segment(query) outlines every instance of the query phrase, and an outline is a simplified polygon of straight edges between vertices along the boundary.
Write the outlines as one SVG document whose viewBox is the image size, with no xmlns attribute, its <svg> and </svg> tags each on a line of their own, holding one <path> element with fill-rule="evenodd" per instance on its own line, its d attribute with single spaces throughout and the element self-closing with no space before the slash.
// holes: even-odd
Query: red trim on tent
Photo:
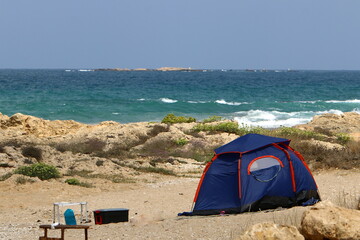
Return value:
<svg viewBox="0 0 360 240">
<path fill-rule="evenodd" d="M 208 165 L 206 165 L 200 180 L 195 194 L 193 202 L 196 202 L 201 188 L 202 183 L 207 172 L 212 163 L 217 157 L 219 155 L 214 155 L 214 156 L 211 161 L 206 164 Z"/>
<path fill-rule="evenodd" d="M 280 163 L 281 167 L 285 167 L 284 166 L 281 160 L 278 158 L 272 155 L 263 155 L 265 156 L 261 156 L 256 158 L 251 161 L 248 165 L 247 172 L 249 176 L 250 174 L 250 168 L 253 163 L 258 160 L 262 158 L 266 158 L 266 157 L 270 158 L 274 158 L 275 159 Z"/>
<path fill-rule="evenodd" d="M 272 145 L 279 149 L 283 151 L 287 157 L 287 158 L 289 162 L 290 171 L 292 183 L 292 187 L 294 192 L 296 192 L 296 183 L 294 170 L 292 161 L 290 155 L 287 150 L 275 143 Z M 287 147 L 287 145 L 284 146 Z M 283 143 L 282 145 L 284 145 Z"/>
<path fill-rule="evenodd" d="M 293 191 L 296 192 L 296 186 L 295 177 L 293 165 L 291 160 L 289 160 L 290 168 L 292 183 Z"/>
<path fill-rule="evenodd" d="M 300 159 L 307 170 L 310 174 L 313 179 L 316 186 L 318 189 L 318 187 L 314 178 L 311 171 L 306 162 L 304 158 L 301 154 L 301 153 L 295 150 L 289 146 L 284 145 L 286 146 L 284 147 L 286 147 L 291 151 Z"/>
<path fill-rule="evenodd" d="M 288 152 L 283 148 L 275 143 L 272 145 L 279 149 L 283 151 L 285 154 L 288 160 L 290 160 L 290 156 Z"/>
</svg>

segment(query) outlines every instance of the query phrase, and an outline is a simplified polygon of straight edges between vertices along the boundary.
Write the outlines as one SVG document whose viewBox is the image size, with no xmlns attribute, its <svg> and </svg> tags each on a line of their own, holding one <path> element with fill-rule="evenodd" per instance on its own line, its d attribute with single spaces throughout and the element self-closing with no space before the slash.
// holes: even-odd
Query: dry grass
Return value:
<svg viewBox="0 0 360 240">
<path fill-rule="evenodd" d="M 88 179 L 103 179 L 108 180 L 114 183 L 134 183 L 135 181 L 134 179 L 126 177 L 121 174 L 92 174 L 93 171 L 85 170 L 77 170 L 71 169 L 73 170 L 69 170 L 65 175 L 66 176 L 77 176 L 82 177 Z"/>
<path fill-rule="evenodd" d="M 7 173 L 3 175 L 0 176 L 0 181 L 4 181 L 11 177 L 11 176 L 14 174 L 10 172 L 8 173 Z"/>
<path fill-rule="evenodd" d="M 29 145 L 31 146 L 24 146 L 22 149 L 22 155 L 26 157 L 31 157 L 35 158 L 38 162 L 41 162 L 43 158 L 42 150 L 40 148 L 33 146 Z"/>
<path fill-rule="evenodd" d="M 103 141 L 96 138 L 92 138 L 85 141 L 77 140 L 79 141 L 69 142 L 63 142 L 55 144 L 54 146 L 58 151 L 62 152 L 69 151 L 73 153 L 78 153 L 89 154 L 93 153 L 102 152 L 105 146 L 106 146 L 106 142 Z"/>
<path fill-rule="evenodd" d="M 291 146 L 302 154 L 306 161 L 312 165 L 316 169 L 323 169 L 334 168 L 345 169 L 360 168 L 360 144 L 357 142 L 351 141 L 346 144 L 343 149 L 330 149 L 320 145 L 316 145 L 309 142 L 302 141 L 298 139 L 293 139 Z"/>
<path fill-rule="evenodd" d="M 23 176 L 20 176 L 16 178 L 16 181 L 15 179 L 16 184 L 21 185 L 19 184 L 33 183 L 36 181 L 33 179 L 27 178 Z"/>
</svg>

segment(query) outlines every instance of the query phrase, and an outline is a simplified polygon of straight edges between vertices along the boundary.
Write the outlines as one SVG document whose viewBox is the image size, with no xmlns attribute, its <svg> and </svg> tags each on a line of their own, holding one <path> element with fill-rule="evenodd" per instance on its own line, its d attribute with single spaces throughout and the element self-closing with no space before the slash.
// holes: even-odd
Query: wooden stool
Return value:
<svg viewBox="0 0 360 240">
<path fill-rule="evenodd" d="M 60 229 L 61 231 L 61 237 L 59 238 L 52 238 L 47 236 L 47 233 L 48 229 L 51 229 L 51 225 L 49 224 L 47 225 L 40 225 L 39 227 L 43 229 L 44 229 L 44 236 L 39 237 L 39 240 L 64 240 L 65 238 L 64 236 L 66 228 L 67 229 L 84 229 L 85 233 L 85 240 L 88 240 L 88 230 L 90 227 L 90 225 L 58 225 L 53 228 L 56 229 Z"/>
</svg>

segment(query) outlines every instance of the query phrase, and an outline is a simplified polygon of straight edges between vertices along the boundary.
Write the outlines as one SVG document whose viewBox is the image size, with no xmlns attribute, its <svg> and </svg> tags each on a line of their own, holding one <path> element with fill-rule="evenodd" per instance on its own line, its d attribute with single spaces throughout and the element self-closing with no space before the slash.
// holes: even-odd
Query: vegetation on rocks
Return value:
<svg viewBox="0 0 360 240">
<path fill-rule="evenodd" d="M 66 183 L 70 185 L 74 185 L 88 188 L 93 187 L 91 184 L 85 182 L 81 182 L 81 181 L 75 178 L 68 178 L 70 179 L 66 179 L 65 182 Z"/>
<path fill-rule="evenodd" d="M 176 140 L 175 141 L 176 145 L 181 146 L 183 146 L 189 143 L 190 142 L 186 139 L 184 138 L 180 138 Z"/>
<path fill-rule="evenodd" d="M 187 123 L 196 122 L 196 119 L 192 117 L 178 116 L 173 115 L 175 114 L 169 114 L 165 116 L 161 122 L 164 123 L 168 124 L 181 123 Z"/>
<path fill-rule="evenodd" d="M 214 124 L 205 124 L 201 123 L 194 126 L 192 129 L 194 132 L 198 132 L 202 131 L 212 133 L 220 132 L 224 132 L 238 134 L 239 132 L 239 127 L 237 122 L 220 122 L 222 123 Z"/>
<path fill-rule="evenodd" d="M 115 182 L 132 182 L 140 179 L 141 173 L 145 173 L 180 176 L 183 172 L 202 169 L 204 164 L 212 158 L 214 149 L 235 139 L 240 136 L 251 133 L 291 139 L 291 146 L 302 154 L 312 170 L 322 168 L 339 168 L 343 169 L 360 168 L 360 144 L 353 139 L 350 130 L 354 129 L 360 132 L 356 121 L 342 132 L 336 132 L 336 127 L 327 122 L 322 125 L 315 122 L 313 127 L 307 125 L 298 127 L 282 127 L 275 129 L 266 129 L 259 127 L 240 125 L 235 121 L 225 120 L 218 116 L 212 116 L 197 123 L 195 118 L 179 116 L 168 114 L 161 123 L 137 123 L 121 124 L 113 122 L 106 122 L 95 125 L 78 124 L 74 122 L 59 121 L 59 122 L 36 119 L 29 130 L 22 122 L 32 120 L 32 116 L 17 115 L 16 121 L 2 125 L 3 134 L 0 144 L 0 166 L 2 173 L 0 180 L 4 181 L 11 176 L 14 172 L 29 176 L 37 176 L 41 179 L 47 179 L 61 176 L 59 170 L 69 176 L 90 179 L 103 179 Z"/>
<path fill-rule="evenodd" d="M 210 117 L 203 120 L 202 122 L 205 123 L 218 122 L 222 120 L 223 120 L 223 118 L 219 116 L 210 116 Z"/>
<path fill-rule="evenodd" d="M 38 163 L 28 166 L 22 166 L 15 170 L 15 171 L 16 174 L 20 174 L 31 177 L 37 177 L 42 180 L 47 180 L 53 178 L 59 178 L 60 176 L 60 174 L 56 167 L 42 163 Z"/>
</svg>

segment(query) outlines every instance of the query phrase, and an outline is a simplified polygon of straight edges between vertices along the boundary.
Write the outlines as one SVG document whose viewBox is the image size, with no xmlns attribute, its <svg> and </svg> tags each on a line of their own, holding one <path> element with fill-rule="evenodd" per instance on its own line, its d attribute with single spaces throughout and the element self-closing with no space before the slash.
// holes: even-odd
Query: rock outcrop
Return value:
<svg viewBox="0 0 360 240">
<path fill-rule="evenodd" d="M 303 237 L 295 226 L 282 225 L 271 223 L 259 223 L 252 226 L 247 230 L 240 236 L 234 239 L 239 240 L 290 240 L 288 239 L 295 240 L 304 240 L 305 238 Z"/>
<path fill-rule="evenodd" d="M 360 239 L 360 210 L 347 209 L 333 205 L 331 202 L 325 201 L 317 204 L 312 207 L 307 211 L 303 214 L 301 226 L 301 231 L 306 239 L 317 240 L 323 240 L 327 239 L 331 240 L 352 239 Z"/>
<path fill-rule="evenodd" d="M 197 123 L 184 123 L 168 125 L 163 123 L 153 123 L 143 122 L 124 124 L 108 121 L 93 125 L 79 123 L 71 120 L 58 120 L 52 121 L 17 113 L 12 116 L 0 115 L 0 167 L 0 176 L 8 173 L 21 166 L 41 162 L 59 167 L 61 173 L 65 174 L 70 171 L 85 171 L 100 174 L 117 174 L 130 175 L 142 168 L 163 168 L 178 174 L 186 174 L 191 171 L 201 173 L 204 162 L 212 157 L 213 149 L 236 138 L 238 135 L 225 133 L 213 134 L 208 134 L 204 132 L 198 133 L 191 132 L 192 127 Z"/>
<path fill-rule="evenodd" d="M 76 132 L 81 128 L 87 125 L 76 122 L 72 120 L 58 120 L 54 121 L 46 120 L 36 117 L 22 114 L 18 113 L 10 117 L 4 115 L 0 115 L 0 129 L 11 131 L 16 131 L 23 135 L 33 135 L 37 137 L 46 137 L 59 135 L 72 134 Z"/>
<path fill-rule="evenodd" d="M 312 120 L 309 123 L 295 126 L 300 129 L 328 133 L 326 132 L 333 133 L 346 133 L 354 137 L 355 140 L 360 140 L 360 114 L 355 112 L 347 112 L 341 115 L 335 114 L 325 114 L 314 116 Z"/>
</svg>

